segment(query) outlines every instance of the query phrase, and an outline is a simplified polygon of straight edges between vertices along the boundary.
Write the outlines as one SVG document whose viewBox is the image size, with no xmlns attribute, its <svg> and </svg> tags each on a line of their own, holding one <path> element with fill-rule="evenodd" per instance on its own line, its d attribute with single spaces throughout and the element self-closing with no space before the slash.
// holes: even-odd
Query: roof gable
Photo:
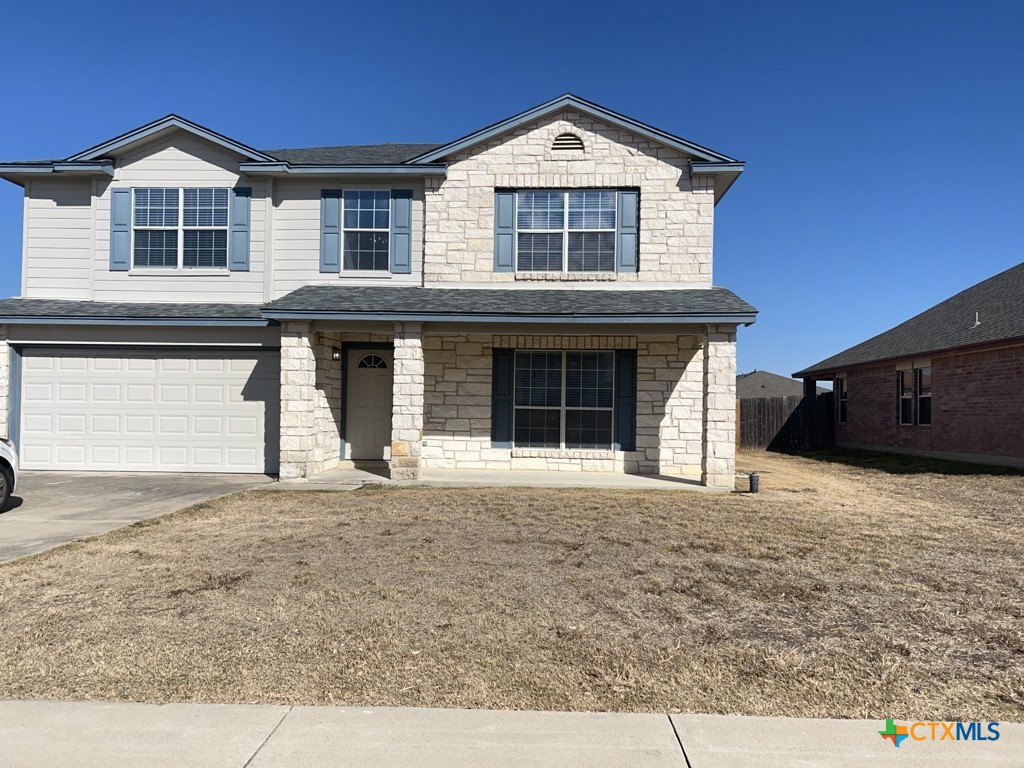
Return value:
<svg viewBox="0 0 1024 768">
<path fill-rule="evenodd" d="M 872 363 L 1015 339 L 1024 339 L 1024 262 L 957 294 L 895 327 L 794 374 L 799 377 L 814 373 L 832 372 Z"/>
<path fill-rule="evenodd" d="M 566 109 L 573 109 L 617 127 L 683 152 L 697 160 L 712 163 L 738 163 L 735 159 L 610 110 L 571 94 L 561 96 L 424 153 L 410 160 L 412 164 L 435 163 L 449 156 Z"/>
<path fill-rule="evenodd" d="M 90 161 L 106 157 L 163 132 L 173 129 L 182 130 L 240 154 L 252 160 L 263 161 L 273 160 L 275 158 L 177 115 L 171 114 L 66 158 L 70 162 Z"/>
</svg>

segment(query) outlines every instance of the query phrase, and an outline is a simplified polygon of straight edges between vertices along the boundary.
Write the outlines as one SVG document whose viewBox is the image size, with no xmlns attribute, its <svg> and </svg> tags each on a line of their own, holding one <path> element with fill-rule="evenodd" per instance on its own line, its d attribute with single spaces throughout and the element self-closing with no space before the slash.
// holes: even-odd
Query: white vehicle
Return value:
<svg viewBox="0 0 1024 768">
<path fill-rule="evenodd" d="M 4 438 L 0 438 L 0 513 L 6 509 L 11 496 L 15 491 L 17 486 L 18 464 L 18 457 L 13 442 Z"/>
</svg>

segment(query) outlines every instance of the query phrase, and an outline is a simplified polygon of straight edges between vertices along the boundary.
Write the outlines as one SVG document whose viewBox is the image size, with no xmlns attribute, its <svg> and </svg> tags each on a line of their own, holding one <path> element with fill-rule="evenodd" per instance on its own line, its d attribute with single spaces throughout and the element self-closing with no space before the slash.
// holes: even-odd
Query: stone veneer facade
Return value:
<svg viewBox="0 0 1024 768">
<path fill-rule="evenodd" d="M 735 436 L 735 329 L 731 326 L 696 328 L 685 334 L 552 335 L 473 333 L 430 333 L 417 323 L 396 324 L 394 334 L 319 332 L 304 323 L 285 323 L 282 330 L 281 478 L 297 480 L 339 465 L 341 446 L 341 412 L 344 405 L 340 362 L 331 360 L 331 350 L 349 341 L 394 342 L 393 412 L 390 471 L 394 479 L 418 479 L 422 468 L 515 469 L 622 472 L 690 477 L 714 486 L 732 486 Z M 492 349 L 636 349 L 637 355 L 636 451 L 491 448 L 491 405 Z"/>
<path fill-rule="evenodd" d="M 709 176 L 690 176 L 688 156 L 569 109 L 450 157 L 446 179 L 428 178 L 425 195 L 424 282 L 502 282 L 525 280 L 625 282 L 648 281 L 672 282 L 682 287 L 706 287 L 711 285 L 714 196 L 714 182 Z M 494 272 L 494 191 L 500 188 L 589 188 L 640 188 L 639 272 L 635 273 L 580 273 L 546 276 Z M 584 152 L 552 152 L 553 138 L 565 132 L 580 136 L 585 146 Z"/>
</svg>

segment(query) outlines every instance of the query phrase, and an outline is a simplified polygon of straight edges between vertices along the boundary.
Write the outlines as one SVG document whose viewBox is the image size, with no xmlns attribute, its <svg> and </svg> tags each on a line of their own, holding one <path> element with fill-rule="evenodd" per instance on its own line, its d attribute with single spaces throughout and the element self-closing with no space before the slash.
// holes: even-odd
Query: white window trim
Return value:
<svg viewBox="0 0 1024 768">
<path fill-rule="evenodd" d="M 616 392 L 615 388 L 616 378 L 616 362 L 614 350 L 568 350 L 516 349 L 513 357 L 512 420 L 512 450 L 581 451 L 614 451 L 615 441 L 615 421 L 614 412 Z M 533 410 L 550 411 L 556 408 L 548 406 L 520 406 L 515 403 L 516 396 L 515 375 L 517 358 L 521 352 L 530 353 L 558 353 L 562 355 L 560 401 L 560 431 L 558 447 L 518 446 L 515 441 L 515 410 Z M 612 357 L 612 407 L 589 407 L 575 406 L 571 407 L 566 405 L 567 353 L 610 353 Z M 587 448 L 566 448 L 566 411 L 606 411 L 612 414 L 610 442 L 607 447 Z"/>
<path fill-rule="evenodd" d="M 525 274 L 585 274 L 589 272 L 600 274 L 615 274 L 618 257 L 618 239 L 615 235 L 618 227 L 618 188 L 595 188 L 560 189 L 526 188 L 516 189 L 514 195 L 513 220 L 516 224 L 513 248 L 514 252 L 514 272 Z M 569 228 L 569 193 L 579 191 L 612 192 L 615 197 L 615 225 L 610 229 L 603 228 L 593 229 Z M 570 233 L 613 233 L 613 255 L 612 270 L 590 270 L 568 271 L 568 246 Z M 521 229 L 518 225 L 518 196 L 520 192 L 540 192 L 559 193 L 563 195 L 563 229 Z M 553 234 L 562 233 L 562 261 L 560 270 L 520 270 L 518 262 L 519 255 L 518 250 L 519 234 Z"/>
<path fill-rule="evenodd" d="M 391 276 L 391 243 L 390 238 L 392 218 L 394 214 L 394 199 L 391 188 L 371 187 L 364 187 L 342 189 L 341 206 L 341 229 L 340 260 L 339 277 L 350 277 L 385 278 Z M 345 269 L 345 234 L 349 232 L 382 232 L 388 235 L 388 263 L 387 268 L 382 270 L 353 268 Z M 388 205 L 388 227 L 383 229 L 377 228 L 365 228 L 357 227 L 349 228 L 345 226 L 345 193 L 386 192 L 389 198 Z"/>
<path fill-rule="evenodd" d="M 204 186 L 190 185 L 186 187 L 139 186 L 131 188 L 131 233 L 129 275 L 163 275 L 216 276 L 229 275 L 230 253 L 231 189 L 222 185 Z M 228 224 L 224 226 L 184 226 L 185 189 L 225 189 L 228 193 Z M 178 193 L 178 227 L 135 226 L 136 194 L 138 189 L 175 189 Z M 224 267 L 184 267 L 184 231 L 186 230 L 195 230 L 224 231 L 226 235 L 226 258 Z M 135 266 L 135 236 L 137 231 L 177 231 L 177 267 L 153 267 Z"/>
</svg>

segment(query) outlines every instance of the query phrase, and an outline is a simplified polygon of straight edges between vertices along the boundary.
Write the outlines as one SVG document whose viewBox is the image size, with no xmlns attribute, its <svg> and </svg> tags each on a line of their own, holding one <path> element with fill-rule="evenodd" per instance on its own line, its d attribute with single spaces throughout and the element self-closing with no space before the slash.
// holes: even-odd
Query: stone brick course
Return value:
<svg viewBox="0 0 1024 768">
<path fill-rule="evenodd" d="M 420 473 L 424 419 L 424 360 L 422 327 L 421 323 L 396 323 L 394 337 L 394 374 L 390 475 L 393 480 L 419 480 Z"/>
</svg>

